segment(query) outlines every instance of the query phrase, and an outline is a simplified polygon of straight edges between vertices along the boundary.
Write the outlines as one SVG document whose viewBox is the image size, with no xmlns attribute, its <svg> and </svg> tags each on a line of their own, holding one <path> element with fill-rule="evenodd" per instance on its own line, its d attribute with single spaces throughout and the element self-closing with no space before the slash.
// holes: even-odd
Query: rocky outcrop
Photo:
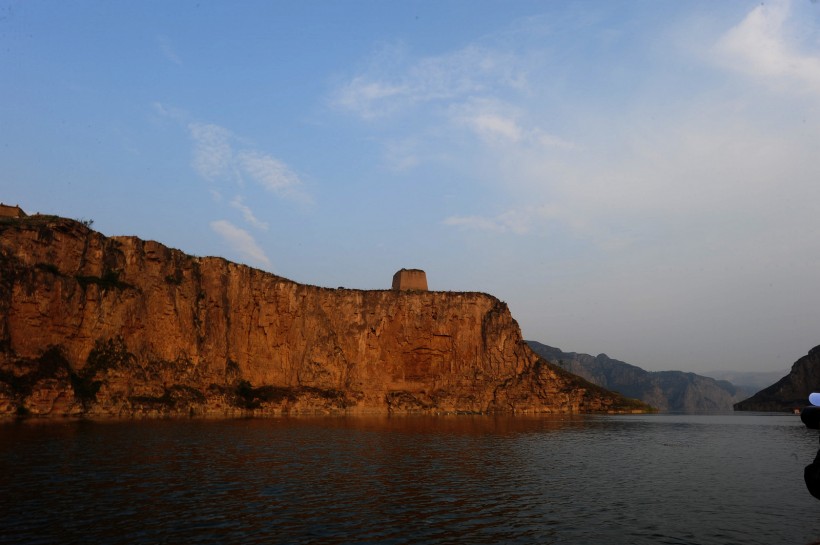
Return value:
<svg viewBox="0 0 820 545">
<path fill-rule="evenodd" d="M 594 356 L 572 352 L 564 352 L 559 349 L 533 341 L 527 341 L 531 348 L 539 355 L 566 370 L 582 377 L 593 383 L 631 398 L 639 399 L 663 411 L 678 412 L 731 411 L 734 403 L 741 399 L 742 392 L 727 381 L 717 380 L 692 373 L 676 371 L 651 372 L 630 364 L 610 358 L 605 354 Z"/>
<path fill-rule="evenodd" d="M 646 410 L 646 406 L 599 388 L 544 361 L 528 348 L 505 303 L 486 294 L 412 291 L 363 291 L 309 286 L 218 258 L 196 258 L 154 242 L 131 237 L 106 237 L 75 221 L 45 216 L 0 220 L 0 414 L 122 416 L 145 415 L 224 415 L 317 412 L 565 412 Z"/>
<path fill-rule="evenodd" d="M 740 402 L 735 405 L 735 410 L 752 411 L 791 411 L 808 405 L 808 397 L 810 393 L 820 391 L 820 346 L 816 346 L 806 355 L 796 361 L 787 375 L 774 384 L 758 392 L 751 397 Z"/>
</svg>

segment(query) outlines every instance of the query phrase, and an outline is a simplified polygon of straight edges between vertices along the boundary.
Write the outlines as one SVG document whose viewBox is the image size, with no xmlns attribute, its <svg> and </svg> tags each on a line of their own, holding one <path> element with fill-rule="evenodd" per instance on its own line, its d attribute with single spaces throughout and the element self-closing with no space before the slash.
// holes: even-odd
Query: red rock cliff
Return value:
<svg viewBox="0 0 820 545">
<path fill-rule="evenodd" d="M 646 407 L 595 386 L 540 359 L 526 345 L 506 305 L 490 295 L 473 293 L 336 290 L 304 285 L 219 258 L 196 258 L 154 242 L 131 237 L 106 237 L 75 221 L 47 216 L 0 220 L 0 414 L 132 416 L 169 414 L 216 415 L 359 411 L 491 412 L 496 411 L 563 412 L 638 410 Z"/>
</svg>

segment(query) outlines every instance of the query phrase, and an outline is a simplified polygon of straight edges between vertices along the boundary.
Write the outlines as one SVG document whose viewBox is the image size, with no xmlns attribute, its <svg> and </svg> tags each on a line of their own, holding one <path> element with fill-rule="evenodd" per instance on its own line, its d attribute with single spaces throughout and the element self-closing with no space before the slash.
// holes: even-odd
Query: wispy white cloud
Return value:
<svg viewBox="0 0 820 545">
<path fill-rule="evenodd" d="M 511 233 L 519 235 L 528 234 L 539 227 L 539 222 L 559 216 L 561 212 L 551 205 L 542 205 L 538 206 L 527 206 L 511 209 L 492 217 L 485 217 L 476 215 L 466 216 L 451 216 L 442 221 L 445 225 L 458 227 L 471 230 L 496 232 L 501 233 Z"/>
<path fill-rule="evenodd" d="M 211 182 L 227 182 L 233 185 L 243 186 L 247 180 L 280 197 L 304 203 L 311 203 L 312 199 L 304 187 L 303 181 L 287 164 L 267 153 L 248 147 L 235 135 L 229 130 L 219 125 L 193 122 L 187 125 L 193 144 L 192 166 L 199 175 Z"/>
<path fill-rule="evenodd" d="M 518 145 L 525 147 L 570 149 L 576 147 L 573 143 L 565 139 L 550 133 L 537 126 L 532 125 L 532 121 L 526 122 L 521 120 L 528 118 L 523 108 L 496 98 L 488 98 L 471 98 L 463 102 L 454 104 L 450 109 L 450 121 L 456 125 L 466 127 L 486 144 L 491 145 Z"/>
<path fill-rule="evenodd" d="M 788 1 L 754 7 L 743 19 L 720 36 L 716 48 L 731 68 L 722 74 L 734 94 L 721 89 L 702 87 L 694 92 L 667 96 L 665 111 L 654 104 L 609 102 L 606 109 L 589 115 L 571 95 L 562 102 L 580 113 L 570 140 L 549 129 L 551 110 L 526 96 L 516 97 L 497 92 L 451 102 L 448 121 L 473 133 L 481 145 L 472 150 L 476 178 L 502 196 L 507 208 L 493 210 L 491 203 L 474 203 L 462 214 L 451 215 L 442 222 L 448 226 L 516 235 L 530 235 L 559 230 L 609 251 L 642 244 L 680 243 L 692 222 L 714 226 L 708 237 L 713 240 L 737 241 L 746 234 L 731 225 L 762 225 L 762 219 L 796 227 L 799 220 L 785 212 L 786 195 L 801 195 L 807 202 L 820 197 L 820 189 L 808 173 L 820 167 L 820 160 L 810 147 L 820 138 L 820 128 L 787 122 L 808 115 L 799 105 L 758 96 L 745 82 L 748 75 L 778 82 L 801 93 L 820 89 L 820 56 L 810 48 L 795 46 L 795 18 Z M 816 29 L 802 43 L 820 42 Z M 702 65 L 714 77 L 710 60 Z"/>
<path fill-rule="evenodd" d="M 811 282 L 786 280 L 817 275 L 807 257 L 818 253 L 820 234 L 812 225 L 820 212 L 819 156 L 815 149 L 820 137 L 816 53 L 820 38 L 815 27 L 795 32 L 802 6 L 767 2 L 738 15 L 733 7 L 714 11 L 704 26 L 700 13 L 674 21 L 672 33 L 661 27 L 621 50 L 616 42 L 602 49 L 603 61 L 590 44 L 597 29 L 584 28 L 579 39 L 556 44 L 549 36 L 529 42 L 533 47 L 559 48 L 551 63 L 525 65 L 520 59 L 545 58 L 519 48 L 514 71 L 523 75 L 521 86 L 507 83 L 501 71 L 445 76 L 421 59 L 374 66 L 349 80 L 347 103 L 336 105 L 365 119 L 375 142 L 383 138 L 389 165 L 413 167 L 427 161 L 425 172 L 441 173 L 442 193 L 453 193 L 440 217 L 441 226 L 469 242 L 479 241 L 484 255 L 503 255 L 509 259 L 487 259 L 487 280 L 516 299 L 516 312 L 528 329 L 559 339 L 567 335 L 583 347 L 593 339 L 608 350 L 645 350 L 645 362 L 660 366 L 671 350 L 698 336 L 709 350 L 682 346 L 679 357 L 730 360 L 738 355 L 724 350 L 727 338 L 768 337 L 805 307 L 800 298 L 812 297 Z M 481 49 L 490 58 L 499 57 L 487 42 Z M 396 122 L 379 123 L 381 117 L 407 115 Z M 790 284 L 773 297 L 772 283 Z M 446 53 L 430 58 L 434 62 L 458 57 Z M 567 327 L 566 308 L 577 309 Z M 610 21 L 616 26 L 622 22 L 620 13 Z M 698 43 L 681 42 L 681 35 Z"/>
<path fill-rule="evenodd" d="M 256 228 L 262 230 L 267 230 L 268 226 L 267 222 L 260 221 L 254 214 L 250 207 L 244 204 L 242 196 L 237 195 L 230 203 L 232 207 L 240 211 L 247 222 Z"/>
<path fill-rule="evenodd" d="M 192 163 L 193 168 L 206 180 L 213 181 L 225 176 L 232 167 L 234 159 L 234 154 L 231 142 L 233 137 L 230 131 L 217 125 L 201 123 L 191 123 L 187 126 L 194 144 Z"/>
<path fill-rule="evenodd" d="M 354 112 L 366 119 L 371 119 L 386 114 L 390 108 L 384 104 L 390 99 L 398 99 L 406 96 L 409 90 L 402 86 L 373 81 L 363 76 L 357 76 L 336 92 L 335 102 L 338 107 Z"/>
<path fill-rule="evenodd" d="M 788 31 L 795 26 L 792 1 L 788 0 L 775 0 L 757 5 L 740 23 L 732 28 L 721 38 L 716 47 L 718 55 L 730 68 L 776 83 L 789 85 L 791 91 L 810 93 L 820 93 L 820 49 L 817 42 L 809 45 L 810 51 L 801 51 L 795 32 Z"/>
<path fill-rule="evenodd" d="M 448 152 L 464 138 L 463 130 L 490 146 L 522 145 L 542 150 L 548 148 L 572 148 L 575 144 L 545 126 L 532 123 L 528 112 L 515 104 L 533 99 L 539 94 L 532 84 L 534 78 L 543 78 L 540 56 L 488 41 L 480 44 L 474 42 L 454 51 L 414 59 L 404 47 L 387 47 L 377 53 L 369 65 L 338 88 L 331 100 L 338 109 L 354 114 L 367 121 L 413 113 L 412 124 L 422 131 L 412 136 L 405 135 L 386 141 L 384 152 L 385 164 L 392 170 L 399 172 L 414 168 L 423 162 L 447 160 Z M 542 20 L 531 20 L 518 31 L 524 33 L 533 32 L 531 27 L 545 24 Z M 425 142 L 411 148 L 407 142 Z M 431 139 L 438 139 L 441 145 L 431 144 Z M 509 36 L 503 36 L 505 42 L 512 42 Z"/>
<path fill-rule="evenodd" d="M 413 168 L 419 164 L 421 160 L 419 156 L 417 139 L 411 138 L 404 138 L 406 139 L 389 141 L 385 143 L 385 151 L 384 156 L 387 167 L 395 172 L 404 172 Z"/>
<path fill-rule="evenodd" d="M 470 216 L 450 216 L 443 221 L 444 225 L 459 227 L 471 230 L 497 232 L 501 233 L 510 232 L 517 234 L 525 234 L 531 231 L 531 219 L 528 214 L 516 210 L 512 210 L 494 217 Z"/>
<path fill-rule="evenodd" d="M 522 138 L 523 132 L 517 121 L 509 117 L 506 117 L 501 114 L 490 112 L 480 112 L 463 119 L 464 123 L 468 125 L 471 129 L 481 137 L 487 140 L 501 140 L 513 143 L 519 142 Z"/>
<path fill-rule="evenodd" d="M 638 239 L 673 241 L 668 237 L 686 236 L 685 226 L 695 223 L 714 226 L 709 238 L 744 236 L 734 225 L 762 226 L 776 220 L 783 227 L 800 221 L 784 208 L 798 196 L 807 203 L 820 198 L 820 188 L 809 174 L 820 167 L 820 163 L 811 145 L 820 137 L 820 129 L 785 127 L 774 130 L 766 119 L 739 119 L 718 102 L 705 111 L 683 110 L 670 126 L 618 131 L 618 144 L 610 149 L 601 149 L 592 139 L 573 149 L 559 149 L 554 155 L 521 142 L 495 147 L 484 147 L 482 167 L 492 169 L 479 174 L 513 207 L 497 212 L 453 215 L 445 219 L 444 225 L 469 229 L 521 235 L 560 231 L 590 242 L 605 250 L 623 247 Z"/>
<path fill-rule="evenodd" d="M 459 227 L 472 230 L 500 232 L 504 232 L 506 228 L 498 218 L 490 218 L 472 215 L 473 216 L 451 216 L 442 221 L 444 225 Z"/>
<path fill-rule="evenodd" d="M 260 218 L 246 202 L 246 194 L 250 192 L 252 184 L 280 198 L 301 203 L 312 203 L 311 195 L 305 190 L 303 181 L 287 164 L 271 155 L 255 148 L 244 139 L 225 127 L 216 124 L 193 121 L 185 111 L 156 102 L 153 106 L 156 113 L 185 127 L 192 142 L 191 166 L 198 175 L 209 182 L 208 192 L 215 203 L 224 203 L 240 213 L 244 221 L 255 229 L 266 231 L 269 227 L 268 223 Z M 270 267 L 270 261 L 250 233 L 227 220 L 218 220 L 210 223 L 211 229 L 225 240 L 244 258 L 254 263 Z M 229 202 L 224 198 L 224 194 L 236 194 Z"/>
<path fill-rule="evenodd" d="M 256 183 L 267 190 L 278 194 L 278 195 L 303 202 L 311 202 L 310 196 L 303 189 L 303 183 L 297 174 L 292 171 L 285 163 L 267 154 L 253 150 L 243 150 L 236 155 L 236 163 L 242 171 Z"/>
<path fill-rule="evenodd" d="M 183 110 L 157 101 L 152 103 L 152 107 L 155 113 L 162 117 L 170 119 L 182 124 L 184 124 L 188 116 Z"/>
<path fill-rule="evenodd" d="M 504 234 L 545 236 L 560 231 L 579 238 L 588 240 L 598 248 L 607 252 L 623 250 L 634 242 L 631 237 L 604 228 L 591 219 L 578 214 L 572 209 L 563 208 L 561 204 L 526 205 L 508 210 L 494 216 L 484 216 L 478 215 L 460 216 L 456 215 L 445 218 L 442 223 L 445 225 L 471 231 L 500 233 Z"/>
<path fill-rule="evenodd" d="M 408 62 L 405 51 L 399 48 L 389 48 L 380 54 L 367 70 L 353 77 L 336 91 L 332 101 L 338 108 L 349 111 L 366 119 L 371 119 L 388 115 L 418 104 L 458 99 L 480 94 L 499 87 L 521 91 L 527 90 L 528 77 L 525 65 L 514 54 L 491 48 L 471 45 L 456 51 L 438 56 L 431 56 Z"/>
<path fill-rule="evenodd" d="M 226 220 L 219 220 L 210 223 L 211 229 L 220 236 L 243 258 L 255 264 L 271 267 L 271 263 L 269 259 L 250 233 L 234 225 Z"/>
<path fill-rule="evenodd" d="M 166 58 L 173 63 L 179 66 L 183 64 L 181 58 L 172 46 L 169 40 L 166 36 L 157 36 L 157 42 L 161 51 Z"/>
</svg>

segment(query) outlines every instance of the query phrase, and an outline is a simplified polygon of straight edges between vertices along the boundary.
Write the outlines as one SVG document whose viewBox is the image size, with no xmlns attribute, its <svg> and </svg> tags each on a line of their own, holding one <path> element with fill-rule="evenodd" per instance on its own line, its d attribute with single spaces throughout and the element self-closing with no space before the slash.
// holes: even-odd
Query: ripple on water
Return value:
<svg viewBox="0 0 820 545">
<path fill-rule="evenodd" d="M 0 425 L 0 473 L 4 490 L 0 500 L 0 543 L 104 542 L 109 543 L 641 543 L 805 543 L 820 536 L 819 504 L 808 494 L 802 482 L 802 469 L 816 454 L 817 438 L 791 416 L 737 415 L 654 415 L 630 417 L 505 418 L 482 417 L 297 419 L 38 424 Z"/>
</svg>

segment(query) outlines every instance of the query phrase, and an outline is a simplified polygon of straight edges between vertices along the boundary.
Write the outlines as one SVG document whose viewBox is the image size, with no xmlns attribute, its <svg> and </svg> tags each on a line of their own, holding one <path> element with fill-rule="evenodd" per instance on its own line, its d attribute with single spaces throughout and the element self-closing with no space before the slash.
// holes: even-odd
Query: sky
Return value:
<svg viewBox="0 0 820 545">
<path fill-rule="evenodd" d="M 422 268 L 431 290 L 487 292 L 506 302 L 526 338 L 571 351 L 606 355 L 652 370 L 785 370 L 820 341 L 820 3 L 809 0 L 741 1 L 329 1 L 0 1 L 0 200 L 36 212 L 90 220 L 105 235 L 137 235 L 200 256 L 217 255 L 311 285 L 386 290 L 399 268 Z"/>
</svg>

